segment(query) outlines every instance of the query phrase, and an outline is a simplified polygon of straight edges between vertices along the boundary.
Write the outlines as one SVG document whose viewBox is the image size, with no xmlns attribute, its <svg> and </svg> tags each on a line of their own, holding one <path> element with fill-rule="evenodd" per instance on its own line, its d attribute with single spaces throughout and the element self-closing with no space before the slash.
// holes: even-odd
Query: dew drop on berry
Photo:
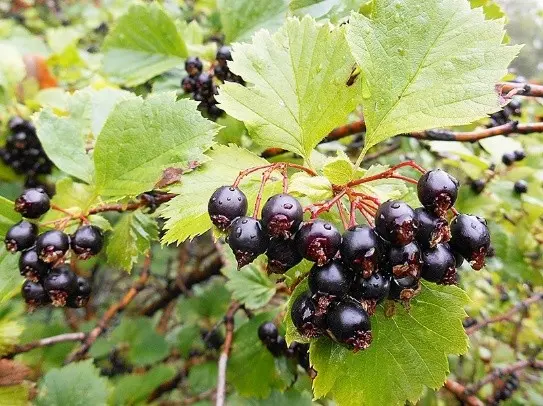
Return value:
<svg viewBox="0 0 543 406">
<path fill-rule="evenodd" d="M 328 230 L 332 230 L 330 229 L 332 228 L 330 224 L 324 224 L 323 227 Z"/>
<path fill-rule="evenodd" d="M 400 204 L 396 202 L 391 205 L 391 206 L 393 209 L 397 209 L 400 208 Z"/>
</svg>

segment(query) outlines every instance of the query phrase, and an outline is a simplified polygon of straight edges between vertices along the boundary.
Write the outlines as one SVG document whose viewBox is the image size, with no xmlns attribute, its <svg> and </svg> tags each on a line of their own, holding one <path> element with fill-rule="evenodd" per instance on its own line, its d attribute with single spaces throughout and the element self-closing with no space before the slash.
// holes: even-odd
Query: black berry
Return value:
<svg viewBox="0 0 543 406">
<path fill-rule="evenodd" d="M 69 307 L 76 308 L 84 307 L 87 304 L 91 294 L 92 289 L 89 281 L 85 278 L 78 276 L 77 279 L 77 288 L 75 292 L 70 294 L 67 299 L 67 304 Z"/>
<path fill-rule="evenodd" d="M 526 181 L 522 180 L 517 180 L 514 185 L 514 189 L 515 193 L 520 194 L 522 194 L 527 193 L 528 189 L 528 185 Z"/>
<path fill-rule="evenodd" d="M 270 236 L 277 237 L 290 238 L 297 230 L 303 219 L 303 208 L 297 199 L 287 194 L 278 194 L 269 198 L 262 210 L 262 223 Z"/>
<path fill-rule="evenodd" d="M 341 244 L 341 235 L 335 226 L 323 220 L 315 220 L 314 222 L 304 224 L 300 229 L 296 235 L 296 243 L 299 251 L 303 257 L 320 265 L 323 265 L 334 258 Z"/>
<path fill-rule="evenodd" d="M 341 298 L 348 294 L 354 278 L 351 272 L 338 260 L 334 260 L 322 266 L 315 264 L 310 270 L 308 278 L 308 285 L 311 292 L 317 299 L 320 310 L 324 310 L 331 301 L 337 298 Z"/>
<path fill-rule="evenodd" d="M 58 230 L 51 230 L 39 235 L 36 241 L 36 249 L 41 260 L 48 263 L 55 263 L 64 257 L 70 247 L 70 239 L 68 235 Z"/>
<path fill-rule="evenodd" d="M 446 244 L 438 244 L 435 248 L 427 249 L 422 252 L 422 262 L 421 277 L 431 282 L 441 282 L 447 273 L 453 273 L 455 270 L 456 263 L 454 255 Z"/>
<path fill-rule="evenodd" d="M 208 213 L 214 225 L 221 230 L 225 231 L 230 225 L 232 221 L 238 217 L 245 216 L 247 212 L 247 207 L 248 205 L 246 196 L 239 188 L 230 186 L 222 186 L 213 193 L 208 204 Z"/>
<path fill-rule="evenodd" d="M 384 203 L 380 206 L 376 214 L 375 221 L 375 230 L 382 238 L 395 245 L 405 245 L 410 243 L 414 240 L 417 227 L 415 213 L 411 207 L 402 201 L 391 200 Z"/>
<path fill-rule="evenodd" d="M 276 340 L 273 341 L 266 344 L 266 346 L 270 352 L 271 352 L 274 357 L 278 357 L 287 353 L 287 347 L 286 342 L 283 336 L 278 336 Z"/>
<path fill-rule="evenodd" d="M 515 153 L 513 152 L 506 152 L 502 157 L 502 162 L 507 166 L 508 166 L 512 165 L 515 161 L 516 160 Z"/>
<path fill-rule="evenodd" d="M 423 206 L 439 216 L 445 215 L 448 209 L 452 207 L 457 199 L 459 183 L 456 179 L 446 172 L 440 169 L 437 169 L 426 172 L 419 180 L 417 186 L 418 197 Z"/>
<path fill-rule="evenodd" d="M 26 280 L 22 286 L 21 291 L 22 296 L 27 304 L 32 308 L 34 308 L 45 305 L 50 303 L 50 299 L 47 293 L 44 288 L 40 283 L 36 283 L 29 280 Z"/>
<path fill-rule="evenodd" d="M 238 269 L 252 262 L 257 257 L 265 252 L 269 243 L 269 238 L 265 232 L 260 222 L 252 217 L 237 217 L 231 225 L 227 239 L 229 245 L 232 249 L 238 262 Z"/>
<path fill-rule="evenodd" d="M 291 317 L 294 325 L 302 336 L 309 338 L 314 338 L 320 335 L 322 330 L 322 319 L 316 316 L 316 306 L 310 296 L 310 293 L 306 291 L 295 300 L 291 308 Z"/>
<path fill-rule="evenodd" d="M 478 270 L 484 266 L 486 256 L 488 252 L 490 244 L 490 233 L 484 219 L 476 216 L 464 214 L 459 214 L 451 223 L 451 233 L 452 237 L 450 243 L 452 249 L 460 254 L 469 262 L 473 269 Z"/>
<path fill-rule="evenodd" d="M 389 295 L 389 299 L 396 300 L 407 301 L 411 300 L 415 296 L 416 296 L 420 288 L 420 283 L 418 278 L 411 276 L 407 276 L 402 278 L 392 278 L 390 288 Z"/>
<path fill-rule="evenodd" d="M 418 244 L 422 247 L 434 247 L 438 244 L 449 241 L 451 236 L 448 222 L 444 218 L 436 216 L 436 215 L 422 207 L 415 209 L 415 217 L 418 224 L 418 228 L 416 231 L 416 239 Z"/>
<path fill-rule="evenodd" d="M 481 194 L 484 189 L 486 185 L 486 183 L 485 181 L 480 179 L 476 179 L 471 181 L 470 186 L 471 190 L 476 194 Z"/>
<path fill-rule="evenodd" d="M 266 344 L 277 340 L 278 336 L 278 330 L 274 323 L 270 322 L 266 322 L 259 326 L 258 331 L 258 336 L 261 341 Z"/>
<path fill-rule="evenodd" d="M 196 89 L 196 79 L 190 76 L 188 76 L 183 78 L 181 82 L 181 86 L 184 92 L 187 93 L 191 93 L 195 91 Z"/>
<path fill-rule="evenodd" d="M 39 259 L 38 254 L 35 248 L 30 248 L 30 249 L 23 251 L 19 259 L 19 266 L 20 274 L 33 282 L 37 282 L 41 280 L 46 276 L 50 269 L 49 265 L 43 262 Z"/>
<path fill-rule="evenodd" d="M 368 279 L 364 278 L 359 275 L 356 278 L 351 289 L 351 296 L 359 301 L 368 300 L 375 301 L 375 304 L 382 302 L 388 296 L 390 288 L 390 275 L 378 272 L 373 274 Z"/>
<path fill-rule="evenodd" d="M 78 289 L 78 278 L 74 272 L 66 264 L 60 267 L 52 269 L 44 280 L 43 285 L 50 297 L 54 306 L 65 306 L 69 297 L 77 293 Z"/>
<path fill-rule="evenodd" d="M 229 46 L 221 46 L 218 50 L 216 55 L 216 59 L 220 62 L 227 61 L 231 61 L 232 59 L 231 50 Z"/>
<path fill-rule="evenodd" d="M 330 336 L 336 341 L 346 345 L 356 351 L 368 348 L 372 340 L 371 325 L 368 313 L 360 305 L 353 301 L 345 301 L 332 305 L 326 316 L 326 320 L 327 330 Z"/>
<path fill-rule="evenodd" d="M 296 265 L 301 262 L 302 258 L 295 245 L 293 240 L 289 239 L 286 240 L 281 238 L 274 238 L 270 240 L 268 249 L 266 253 L 268 260 L 268 272 L 273 273 L 281 274 L 285 272 Z"/>
<path fill-rule="evenodd" d="M 364 277 L 368 277 L 377 271 L 379 259 L 382 254 L 382 250 L 380 240 L 372 228 L 365 225 L 352 227 L 344 232 L 340 249 L 342 259 L 347 266 L 356 272 L 361 272 Z"/>
<path fill-rule="evenodd" d="M 15 200 L 15 210 L 27 218 L 36 219 L 40 217 L 50 209 L 50 199 L 43 189 L 32 188 L 24 191 L 24 193 Z"/>
<path fill-rule="evenodd" d="M 98 254 L 101 250 L 103 246 L 103 235 L 102 231 L 99 227 L 91 225 L 85 225 L 76 230 L 70 241 L 72 249 L 79 259 L 85 260 Z"/>
<path fill-rule="evenodd" d="M 200 74 L 202 72 L 203 66 L 203 65 L 201 61 L 198 57 L 188 57 L 185 62 L 185 69 L 189 75 L 193 77 Z"/>
<path fill-rule="evenodd" d="M 526 154 L 524 150 L 518 150 L 514 152 L 515 161 L 521 161 L 526 158 Z"/>
<path fill-rule="evenodd" d="M 422 264 L 421 259 L 421 254 L 419 246 L 415 242 L 399 247 L 390 247 L 388 255 L 388 267 L 390 272 L 397 278 L 401 278 L 410 275 L 419 278 Z"/>
<path fill-rule="evenodd" d="M 6 249 L 10 252 L 22 251 L 26 249 L 30 248 L 35 244 L 37 236 L 38 230 L 37 226 L 29 222 L 23 220 L 10 228 L 7 233 L 5 239 Z"/>
</svg>

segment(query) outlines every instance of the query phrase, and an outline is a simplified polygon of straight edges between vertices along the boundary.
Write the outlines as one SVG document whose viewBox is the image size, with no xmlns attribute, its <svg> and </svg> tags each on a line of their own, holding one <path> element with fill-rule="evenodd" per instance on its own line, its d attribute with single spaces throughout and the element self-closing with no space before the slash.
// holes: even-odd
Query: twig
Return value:
<svg viewBox="0 0 543 406">
<path fill-rule="evenodd" d="M 13 348 L 9 353 L 4 356 L 6 358 L 11 358 L 16 355 L 30 351 L 34 349 L 39 348 L 45 347 L 61 343 L 76 341 L 81 341 L 85 339 L 86 335 L 82 332 L 77 332 L 75 333 L 67 333 L 45 338 L 25 344 L 18 345 Z"/>
<path fill-rule="evenodd" d="M 148 254 L 143 265 L 143 269 L 138 279 L 121 299 L 119 302 L 113 304 L 105 313 L 94 329 L 89 332 L 86 337 L 81 346 L 69 355 L 64 363 L 69 363 L 73 361 L 81 359 L 85 355 L 96 340 L 106 329 L 113 318 L 125 309 L 145 286 L 150 276 L 151 256 Z"/>
<path fill-rule="evenodd" d="M 484 403 L 480 399 L 473 395 L 468 395 L 466 392 L 466 387 L 459 383 L 450 379 L 447 379 L 444 384 L 444 388 L 454 395 L 460 401 L 464 404 L 470 406 L 484 406 Z"/>
<path fill-rule="evenodd" d="M 177 195 L 173 194 L 160 194 L 155 196 L 152 202 L 148 200 L 144 199 L 140 199 L 140 201 L 126 204 L 122 204 L 118 203 L 114 204 L 104 204 L 91 209 L 90 209 L 88 213 L 89 215 L 112 211 L 121 212 L 128 211 L 132 211 L 136 210 L 140 208 L 146 207 L 152 204 L 158 205 L 169 201 L 173 199 Z"/>
<path fill-rule="evenodd" d="M 240 304 L 237 302 L 232 302 L 229 307 L 225 316 L 225 326 L 226 332 L 223 347 L 218 363 L 218 376 L 217 383 L 216 406 L 224 406 L 225 402 L 226 388 L 226 368 L 233 341 L 234 327 L 234 315 L 240 308 Z"/>
<path fill-rule="evenodd" d="M 499 94 L 508 98 L 515 96 L 543 97 L 543 86 L 535 84 L 527 83 L 519 83 L 508 82 L 504 83 L 499 83 L 496 85 L 496 89 Z"/>
</svg>

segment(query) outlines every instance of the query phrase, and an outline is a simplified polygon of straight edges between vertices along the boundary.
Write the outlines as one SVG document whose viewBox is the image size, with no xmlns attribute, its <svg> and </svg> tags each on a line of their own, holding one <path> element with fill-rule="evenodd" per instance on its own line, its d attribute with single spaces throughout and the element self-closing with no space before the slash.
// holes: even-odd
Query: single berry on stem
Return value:
<svg viewBox="0 0 543 406">
<path fill-rule="evenodd" d="M 523 194 L 528 192 L 528 185 L 526 181 L 524 180 L 519 180 L 514 183 L 514 189 L 515 193 L 519 194 Z"/>
<path fill-rule="evenodd" d="M 43 285 L 50 297 L 54 306 L 65 306 L 69 297 L 75 294 L 78 290 L 78 278 L 74 272 L 66 264 L 57 268 L 52 269 L 44 280 Z"/>
<path fill-rule="evenodd" d="M 38 227 L 34 224 L 23 220 L 10 228 L 7 233 L 5 239 L 5 244 L 8 251 L 13 253 L 17 251 L 22 251 L 26 249 L 31 248 L 35 244 L 38 232 Z"/>
<path fill-rule="evenodd" d="M 69 295 L 66 303 L 68 307 L 75 308 L 79 308 L 83 307 L 87 304 L 91 294 L 92 289 L 89 281 L 85 278 L 78 276 L 77 279 L 77 288 L 75 292 Z"/>
<path fill-rule="evenodd" d="M 516 161 L 516 157 L 514 152 L 508 152 L 502 155 L 502 161 L 506 166 L 510 166 Z"/>
<path fill-rule="evenodd" d="M 345 264 L 355 272 L 361 272 L 363 277 L 367 278 L 377 271 L 379 260 L 382 253 L 381 243 L 380 239 L 372 228 L 366 225 L 352 227 L 344 232 L 340 249 L 341 257 Z"/>
<path fill-rule="evenodd" d="M 223 45 L 218 50 L 216 54 L 216 58 L 218 62 L 222 65 L 226 63 L 226 61 L 230 61 L 232 60 L 231 49 L 229 46 Z"/>
<path fill-rule="evenodd" d="M 278 194 L 269 198 L 262 210 L 262 223 L 271 237 L 277 237 L 290 238 L 298 229 L 303 219 L 303 208 L 297 199 L 287 194 Z"/>
<path fill-rule="evenodd" d="M 392 273 L 394 277 L 401 278 L 406 276 L 419 277 L 422 265 L 420 247 L 414 242 L 404 246 L 398 247 L 393 246 L 389 248 L 388 259 L 388 266 L 390 273 Z"/>
<path fill-rule="evenodd" d="M 291 316 L 293 324 L 301 335 L 307 338 L 315 338 L 322 334 L 322 318 L 316 317 L 316 306 L 311 297 L 309 292 L 307 291 L 296 298 L 291 308 Z"/>
<path fill-rule="evenodd" d="M 375 306 L 389 296 L 390 286 L 391 275 L 379 272 L 374 274 L 367 278 L 363 278 L 361 275 L 357 275 L 351 289 L 350 293 L 352 297 L 362 303 L 366 308 L 369 314 L 373 314 L 375 310 Z"/>
<path fill-rule="evenodd" d="M 79 259 L 86 260 L 98 254 L 101 250 L 103 246 L 103 235 L 102 231 L 99 227 L 92 225 L 86 225 L 77 229 L 71 238 L 70 241 L 72 249 Z"/>
<path fill-rule="evenodd" d="M 268 272 L 271 273 L 282 274 L 299 263 L 300 263 L 303 258 L 297 249 L 292 239 L 272 238 L 270 241 L 266 254 L 268 261 Z"/>
<path fill-rule="evenodd" d="M 201 61 L 198 57 L 188 57 L 185 62 L 185 69 L 189 75 L 193 77 L 198 75 L 202 72 L 203 66 L 203 65 Z"/>
<path fill-rule="evenodd" d="M 419 180 L 417 186 L 418 197 L 423 206 L 439 216 L 444 216 L 449 209 L 453 206 L 457 198 L 458 193 L 459 183 L 456 179 L 446 172 L 440 169 L 436 169 L 426 172 Z"/>
<path fill-rule="evenodd" d="M 433 213 L 424 208 L 420 207 L 420 208 L 415 209 L 415 217 L 418 224 L 418 228 L 416 232 L 416 239 L 418 244 L 422 247 L 428 247 L 432 248 L 441 243 L 449 241 L 451 236 L 449 225 L 446 219 L 437 216 Z"/>
<path fill-rule="evenodd" d="M 486 185 L 486 183 L 484 180 L 480 179 L 474 179 L 476 180 L 472 180 L 470 184 L 471 190 L 476 194 L 481 194 L 484 189 Z"/>
<path fill-rule="evenodd" d="M 337 228 L 330 223 L 322 220 L 314 220 L 316 221 L 304 224 L 297 233 L 295 238 L 298 249 L 303 257 L 320 265 L 323 265 L 334 258 L 338 251 L 341 244 L 342 237 Z"/>
<path fill-rule="evenodd" d="M 191 93 L 195 91 L 196 89 L 196 80 L 192 77 L 188 76 L 183 78 L 181 82 L 181 86 L 182 88 L 185 93 Z"/>
<path fill-rule="evenodd" d="M 39 283 L 33 282 L 27 279 L 23 284 L 21 290 L 22 297 L 32 310 L 40 306 L 50 303 L 50 299 L 48 295 L 43 286 Z"/>
<path fill-rule="evenodd" d="M 518 150 L 514 152 L 515 161 L 521 161 L 526 158 L 526 154 L 524 150 Z"/>
<path fill-rule="evenodd" d="M 456 262 L 454 255 L 447 244 L 438 244 L 435 248 L 427 249 L 422 252 L 422 262 L 421 277 L 428 281 L 437 283 L 442 281 L 446 275 L 450 277 L 455 272 Z"/>
<path fill-rule="evenodd" d="M 43 189 L 36 188 L 32 188 L 24 191 L 15 201 L 15 210 L 23 215 L 22 216 L 27 218 L 36 219 L 40 217 L 50 209 L 50 199 Z"/>
<path fill-rule="evenodd" d="M 231 186 L 222 186 L 213 192 L 208 204 L 208 212 L 212 222 L 216 227 L 223 231 L 225 231 L 230 225 L 233 220 L 239 217 L 245 216 L 247 212 L 248 203 L 245 195 L 239 188 Z"/>
<path fill-rule="evenodd" d="M 331 307 L 326 316 L 327 331 L 332 338 L 339 343 L 345 344 L 356 352 L 368 348 L 372 342 L 371 325 L 369 315 L 359 304 L 353 301 L 344 301 L 336 304 Z"/>
<path fill-rule="evenodd" d="M 50 269 L 49 265 L 41 261 L 35 248 L 30 248 L 30 249 L 23 251 L 19 259 L 19 266 L 20 274 L 26 278 L 34 282 L 37 282 L 41 280 L 46 276 Z"/>
<path fill-rule="evenodd" d="M 36 249 L 41 260 L 47 263 L 55 263 L 63 258 L 69 249 L 70 247 L 70 239 L 68 235 L 61 231 L 57 230 L 51 230 L 39 235 L 36 241 Z"/>
<path fill-rule="evenodd" d="M 264 343 L 270 343 L 277 340 L 278 336 L 278 330 L 274 323 L 270 322 L 266 322 L 262 324 L 261 324 L 258 329 L 258 336 L 260 340 Z"/>
<path fill-rule="evenodd" d="M 269 242 L 269 238 L 262 226 L 259 220 L 249 217 L 237 217 L 231 225 L 227 239 L 229 245 L 233 251 L 238 263 L 238 269 L 250 263 L 267 250 Z"/>
<path fill-rule="evenodd" d="M 418 226 L 415 217 L 415 211 L 403 201 L 390 200 L 382 204 L 377 211 L 375 218 L 375 230 L 382 238 L 394 245 L 399 246 L 409 244 L 414 240 L 416 231 Z"/>
<path fill-rule="evenodd" d="M 316 301 L 317 307 L 316 315 L 320 316 L 325 313 L 330 303 L 337 299 L 342 298 L 348 294 L 353 281 L 354 277 L 351 271 L 344 267 L 342 263 L 338 260 L 334 260 L 321 266 L 315 264 L 310 270 L 308 278 L 308 283 L 309 289 Z"/>
<path fill-rule="evenodd" d="M 274 357 L 278 357 L 284 355 L 286 355 L 288 349 L 286 343 L 286 342 L 283 336 L 278 336 L 277 339 L 266 344 L 267 349 L 271 352 Z"/>
<path fill-rule="evenodd" d="M 453 251 L 457 252 L 469 262 L 473 269 L 479 270 L 484 266 L 486 257 L 490 246 L 490 234 L 485 220 L 477 216 L 464 214 L 460 214 L 455 217 L 451 223 L 451 233 L 452 237 L 450 241 L 450 245 Z"/>
</svg>

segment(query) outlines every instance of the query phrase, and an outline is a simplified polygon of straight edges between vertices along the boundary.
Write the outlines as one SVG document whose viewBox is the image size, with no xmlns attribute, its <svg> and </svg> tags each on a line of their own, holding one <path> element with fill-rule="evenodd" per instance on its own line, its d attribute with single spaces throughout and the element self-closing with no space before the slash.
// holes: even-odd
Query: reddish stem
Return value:
<svg viewBox="0 0 543 406">
<path fill-rule="evenodd" d="M 276 169 L 272 166 L 266 170 L 262 175 L 262 178 L 259 190 L 256 198 L 255 207 L 254 209 L 253 218 L 257 219 L 260 211 L 260 208 L 263 194 L 265 185 L 266 183 L 269 179 L 271 175 L 271 173 Z"/>
<path fill-rule="evenodd" d="M 321 214 L 330 210 L 333 205 L 340 201 L 341 198 L 346 195 L 346 190 L 342 190 L 332 198 L 332 199 L 328 201 L 323 203 L 319 203 L 306 207 L 305 211 L 311 211 L 311 219 L 315 219 Z M 313 209 L 318 207 L 318 209 L 314 210 Z"/>
<path fill-rule="evenodd" d="M 418 181 L 412 178 L 401 175 L 393 174 L 389 176 L 389 178 L 398 179 L 399 179 L 412 184 L 418 184 Z"/>
<path fill-rule="evenodd" d="M 260 170 L 269 169 L 274 170 L 278 169 L 279 170 L 286 170 L 286 168 L 292 168 L 300 170 L 305 172 L 311 176 L 317 176 L 317 173 L 311 169 L 298 164 L 283 162 L 275 163 L 264 165 L 258 166 L 241 171 L 236 179 L 233 184 L 233 187 L 238 187 L 242 179 L 252 173 L 256 172 Z"/>
<path fill-rule="evenodd" d="M 356 200 L 352 200 L 350 203 L 350 215 L 349 228 L 354 227 L 356 224 Z"/>
<path fill-rule="evenodd" d="M 350 223 L 352 222 L 350 221 L 348 222 L 345 216 L 344 208 L 340 201 L 338 201 L 337 204 L 339 214 L 345 230 L 346 230 L 351 227 Z"/>
<path fill-rule="evenodd" d="M 361 204 L 360 203 L 362 202 L 357 202 L 356 206 L 365 218 L 368 223 L 371 227 L 374 227 L 374 222 L 370 214 L 367 212 L 366 211 L 365 207 Z"/>
</svg>

